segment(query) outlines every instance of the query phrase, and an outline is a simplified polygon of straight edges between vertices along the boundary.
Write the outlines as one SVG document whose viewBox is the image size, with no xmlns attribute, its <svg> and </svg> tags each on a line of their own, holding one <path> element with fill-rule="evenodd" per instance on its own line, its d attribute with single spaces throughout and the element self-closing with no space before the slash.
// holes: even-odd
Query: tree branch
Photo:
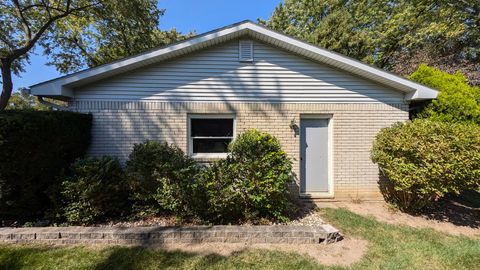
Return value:
<svg viewBox="0 0 480 270">
<path fill-rule="evenodd" d="M 49 3 L 44 1 L 45 0 L 41 0 L 42 4 L 45 9 L 47 13 L 49 18 L 53 17 L 52 16 L 50 10 Z"/>
<path fill-rule="evenodd" d="M 43 5 L 37 4 L 33 4 L 26 6 L 21 9 L 21 12 L 25 12 L 32 8 L 36 8 L 43 7 Z"/>
<path fill-rule="evenodd" d="M 0 40 L 4 43 L 9 47 L 12 49 L 16 48 L 15 47 L 8 39 L 1 35 L 0 36 Z"/>
<path fill-rule="evenodd" d="M 17 15 L 20 19 L 25 36 L 27 41 L 30 41 L 32 37 L 32 34 L 29 23 L 28 22 L 24 16 L 22 9 L 18 0 L 13 0 L 13 1 Z"/>
<path fill-rule="evenodd" d="M 126 27 L 124 27 L 123 23 L 120 23 L 121 33 L 122 38 L 124 41 L 125 48 L 126 50 L 128 55 L 130 55 L 132 54 L 129 42 L 127 36 L 125 32 L 126 32 Z"/>
<path fill-rule="evenodd" d="M 71 42 L 78 47 L 78 48 L 88 59 L 90 61 L 95 65 L 99 65 L 98 61 L 93 57 L 92 56 L 82 44 L 80 44 L 79 40 L 75 37 L 72 38 L 74 39 L 63 38 Z"/>
<path fill-rule="evenodd" d="M 90 8 L 99 4 L 99 2 L 79 7 L 72 8 L 71 4 L 72 0 L 67 0 L 65 4 L 65 10 L 60 10 L 59 6 L 62 1 L 58 1 L 57 9 L 54 10 L 60 13 L 53 16 L 51 12 L 52 8 L 49 4 L 49 1 L 40 0 L 43 5 L 35 4 L 28 5 L 22 8 L 19 0 L 12 0 L 14 4 L 16 13 L 22 26 L 25 36 L 25 44 L 19 48 L 15 48 L 11 42 L 5 41 L 3 37 L 1 42 L 3 42 L 13 49 L 12 51 L 5 56 L 0 58 L 0 64 L 2 84 L 2 91 L 0 95 L 0 111 L 4 110 L 8 104 L 8 100 L 10 99 L 13 87 L 12 78 L 12 64 L 16 60 L 25 55 L 34 47 L 37 42 L 56 21 L 66 17 L 75 12 Z M 31 26 L 25 16 L 25 11 L 35 7 L 43 7 L 48 16 L 48 20 L 42 25 L 35 34 L 32 33 Z"/>
<path fill-rule="evenodd" d="M 42 36 L 50 27 L 56 21 L 66 17 L 71 14 L 78 11 L 84 10 L 97 5 L 98 4 L 93 4 L 80 7 L 76 8 L 70 8 L 71 1 L 69 0 L 66 5 L 66 10 L 62 13 L 58 15 L 51 17 L 38 31 L 23 47 L 13 50 L 10 56 L 11 60 L 16 59 L 22 55 L 26 54 L 36 43 Z"/>
</svg>

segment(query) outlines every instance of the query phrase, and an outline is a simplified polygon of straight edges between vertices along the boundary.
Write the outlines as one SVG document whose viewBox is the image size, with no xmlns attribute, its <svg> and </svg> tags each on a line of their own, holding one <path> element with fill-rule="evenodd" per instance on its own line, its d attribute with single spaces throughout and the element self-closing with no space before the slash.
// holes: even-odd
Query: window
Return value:
<svg viewBox="0 0 480 270">
<path fill-rule="evenodd" d="M 234 120 L 233 116 L 217 115 L 193 115 L 189 117 L 190 126 L 189 145 L 189 152 L 194 156 L 200 156 L 204 155 L 209 156 L 222 156 L 227 152 L 228 144 L 234 139 Z"/>
</svg>

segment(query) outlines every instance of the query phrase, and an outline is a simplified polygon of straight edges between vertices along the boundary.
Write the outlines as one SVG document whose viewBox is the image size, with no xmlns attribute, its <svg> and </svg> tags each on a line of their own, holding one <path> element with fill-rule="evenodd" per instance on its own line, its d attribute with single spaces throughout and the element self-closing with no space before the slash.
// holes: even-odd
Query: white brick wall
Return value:
<svg viewBox="0 0 480 270">
<path fill-rule="evenodd" d="M 285 151 L 295 159 L 294 166 L 295 173 L 299 176 L 299 155 L 300 137 L 295 135 L 289 126 L 293 118 L 299 125 L 301 114 L 333 114 L 333 152 L 334 190 L 335 198 L 340 199 L 358 198 L 363 199 L 372 199 L 380 197 L 377 183 L 379 175 L 377 166 L 370 161 L 370 151 L 374 137 L 379 130 L 399 121 L 404 121 L 408 119 L 408 109 L 406 104 L 296 104 L 289 103 L 281 104 L 240 103 L 148 102 L 79 101 L 71 104 L 73 110 L 86 113 L 90 112 L 94 115 L 93 136 L 90 154 L 95 156 L 108 155 L 118 156 L 122 160 L 126 160 L 134 144 L 149 140 L 156 140 L 174 143 L 187 152 L 187 114 L 192 113 L 232 113 L 236 115 L 236 129 L 238 133 L 250 128 L 256 128 L 270 133 L 279 138 Z"/>
</svg>

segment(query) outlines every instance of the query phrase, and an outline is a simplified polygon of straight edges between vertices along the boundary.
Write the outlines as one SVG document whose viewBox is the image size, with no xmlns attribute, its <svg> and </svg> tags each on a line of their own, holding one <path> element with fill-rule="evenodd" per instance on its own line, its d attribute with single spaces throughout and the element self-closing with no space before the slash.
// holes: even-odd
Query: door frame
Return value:
<svg viewBox="0 0 480 270">
<path fill-rule="evenodd" d="M 328 149 L 327 153 L 328 157 L 327 156 L 328 165 L 327 163 L 328 171 L 327 173 L 328 177 L 328 192 L 323 192 L 301 193 L 302 187 L 300 187 L 300 198 L 322 198 L 329 199 L 334 198 L 334 178 L 333 170 L 334 166 L 333 149 L 333 129 L 334 119 L 333 114 L 300 114 L 300 129 L 299 143 L 299 158 L 301 158 L 302 152 L 302 142 L 303 134 L 301 134 L 302 130 L 302 119 L 306 119 L 313 120 L 317 119 L 320 120 L 328 120 L 328 125 L 327 130 L 328 134 L 327 149 Z M 301 173 L 303 169 L 304 163 L 301 159 L 299 165 L 300 179 L 300 186 L 304 182 L 301 178 L 306 176 Z"/>
</svg>

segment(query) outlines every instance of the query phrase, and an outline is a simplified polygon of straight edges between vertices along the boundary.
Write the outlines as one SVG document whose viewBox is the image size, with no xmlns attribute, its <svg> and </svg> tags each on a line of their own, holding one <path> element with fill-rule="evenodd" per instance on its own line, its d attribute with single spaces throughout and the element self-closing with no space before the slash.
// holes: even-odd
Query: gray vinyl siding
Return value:
<svg viewBox="0 0 480 270">
<path fill-rule="evenodd" d="M 396 104 L 404 102 L 404 94 L 400 92 L 387 87 L 306 59 L 259 42 L 254 41 L 254 63 L 238 62 L 238 40 L 220 45 L 195 53 L 127 73 L 75 89 L 75 101 L 183 101 L 216 102 L 277 102 L 300 103 L 385 103 Z"/>
</svg>

